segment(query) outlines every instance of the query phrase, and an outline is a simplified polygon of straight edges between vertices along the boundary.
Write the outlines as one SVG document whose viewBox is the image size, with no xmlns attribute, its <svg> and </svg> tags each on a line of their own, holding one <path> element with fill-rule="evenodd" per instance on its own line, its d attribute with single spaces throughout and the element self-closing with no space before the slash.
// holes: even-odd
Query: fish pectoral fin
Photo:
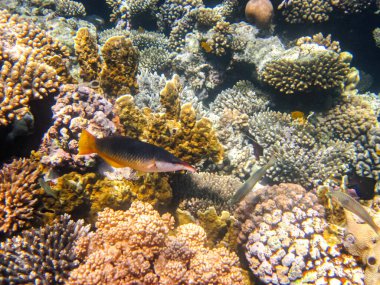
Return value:
<svg viewBox="0 0 380 285">
<path fill-rule="evenodd" d="M 126 167 L 126 166 L 119 163 L 105 156 L 101 156 L 101 158 L 107 162 L 107 163 L 113 167 L 118 168 L 122 168 Z"/>
</svg>

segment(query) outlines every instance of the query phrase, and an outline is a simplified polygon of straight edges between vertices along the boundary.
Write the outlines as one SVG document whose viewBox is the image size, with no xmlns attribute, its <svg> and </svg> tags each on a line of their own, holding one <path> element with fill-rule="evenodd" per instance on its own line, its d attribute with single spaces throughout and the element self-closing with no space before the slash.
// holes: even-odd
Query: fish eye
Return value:
<svg viewBox="0 0 380 285">
<path fill-rule="evenodd" d="M 367 263 L 368 265 L 372 265 L 372 266 L 376 264 L 376 260 L 377 261 L 375 257 L 371 256 L 369 258 L 368 256 Z"/>
<path fill-rule="evenodd" d="M 100 85 L 99 81 L 95 80 L 94 80 L 90 82 L 89 85 L 91 88 L 98 88 Z"/>
</svg>

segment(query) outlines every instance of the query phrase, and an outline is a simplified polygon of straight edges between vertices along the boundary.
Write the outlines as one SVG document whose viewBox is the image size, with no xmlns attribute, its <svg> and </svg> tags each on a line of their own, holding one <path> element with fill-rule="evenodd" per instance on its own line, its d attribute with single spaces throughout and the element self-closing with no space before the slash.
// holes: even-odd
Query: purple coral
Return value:
<svg viewBox="0 0 380 285">
<path fill-rule="evenodd" d="M 84 170 L 95 165 L 95 156 L 78 156 L 78 141 L 81 130 L 86 129 L 97 137 L 102 137 L 112 135 L 116 130 L 116 125 L 111 121 L 115 118 L 112 112 L 112 104 L 103 96 L 87 86 L 79 85 L 65 85 L 61 88 L 60 93 L 56 99 L 56 104 L 52 107 L 54 123 L 45 135 L 40 150 L 43 154 L 41 162 L 51 167 L 58 169 L 66 168 L 76 170 Z"/>
</svg>

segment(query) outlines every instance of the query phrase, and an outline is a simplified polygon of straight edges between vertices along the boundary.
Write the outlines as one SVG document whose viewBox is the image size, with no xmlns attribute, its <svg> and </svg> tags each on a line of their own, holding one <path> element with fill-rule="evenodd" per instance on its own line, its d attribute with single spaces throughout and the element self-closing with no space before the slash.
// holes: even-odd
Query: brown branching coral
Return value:
<svg viewBox="0 0 380 285">
<path fill-rule="evenodd" d="M 151 109 L 145 108 L 141 110 L 136 107 L 131 96 L 124 96 L 119 98 L 116 103 L 116 109 L 121 123 L 124 128 L 122 132 L 126 135 L 160 146 L 164 148 L 173 154 L 191 164 L 195 164 L 206 159 L 210 159 L 216 162 L 222 159 L 223 155 L 223 149 L 219 142 L 213 129 L 212 124 L 206 117 L 196 121 L 196 113 L 190 102 L 180 107 L 178 100 L 179 92 L 183 89 L 180 85 L 178 75 L 174 75 L 172 80 L 168 82 L 160 94 L 160 99 L 165 109 L 165 113 L 153 113 Z"/>
<path fill-rule="evenodd" d="M 299 185 L 282 183 L 278 185 L 268 186 L 248 194 L 240 204 L 235 216 L 240 223 L 240 230 L 239 238 L 250 268 L 253 274 L 263 282 L 267 284 L 318 284 L 322 282 L 331 284 L 335 282 L 340 284 L 348 280 L 352 284 L 363 284 L 363 271 L 354 258 L 342 251 L 342 243 L 332 242 L 325 238 L 324 232 L 327 226 L 322 205 L 318 203 L 318 198 L 312 192 L 308 192 Z"/>
<path fill-rule="evenodd" d="M 101 49 L 101 53 L 104 61 L 102 65 L 102 70 L 100 74 L 100 80 L 101 86 L 104 92 L 112 96 L 118 96 L 124 94 L 133 94 L 137 91 L 138 87 L 136 79 L 136 73 L 138 69 L 139 52 L 132 44 L 131 40 L 123 36 L 114 36 L 107 40 Z"/>
<path fill-rule="evenodd" d="M 209 33 L 205 36 L 205 40 L 200 44 L 206 52 L 214 54 L 218 56 L 222 56 L 226 54 L 229 49 L 230 49 L 232 40 L 232 29 L 229 22 L 223 21 L 219 21 L 213 28 L 209 30 Z"/>
<path fill-rule="evenodd" d="M 91 81 L 97 79 L 100 71 L 100 58 L 98 52 L 96 37 L 91 34 L 88 28 L 80 28 L 77 32 L 75 39 L 74 38 L 75 44 L 75 52 L 77 56 L 80 67 L 80 77 L 85 81 Z"/>
<path fill-rule="evenodd" d="M 286 21 L 292 23 L 317 23 L 327 21 L 329 18 L 329 16 L 333 9 L 331 5 L 330 1 L 320 0 L 292 0 L 290 5 L 285 5 L 281 6 L 283 15 Z"/>
<path fill-rule="evenodd" d="M 42 193 L 37 181 L 38 177 L 41 173 L 38 163 L 27 159 L 20 159 L 18 160 L 14 160 L 9 164 L 5 164 L 0 171 L 0 234 L 11 234 L 25 227 L 29 226 L 36 214 L 37 198 Z"/>
<path fill-rule="evenodd" d="M 353 56 L 347 52 L 338 53 L 321 46 L 314 44 L 304 44 L 298 47 L 295 47 L 284 52 L 282 56 L 265 64 L 265 65 L 259 72 L 260 78 L 266 83 L 283 94 L 295 94 L 314 93 L 323 91 L 336 89 L 341 90 L 344 88 L 344 84 L 350 71 L 350 63 Z"/>
<path fill-rule="evenodd" d="M 159 215 L 151 205 L 141 202 L 134 202 L 128 211 L 115 211 L 108 209 L 100 213 L 96 224 L 97 230 L 93 235 L 83 239 L 78 245 L 77 250 L 85 256 L 85 263 L 71 272 L 68 284 L 125 284 L 139 283 L 146 284 L 244 284 L 237 256 L 224 248 L 209 250 L 204 246 L 206 235 L 202 228 L 194 224 L 183 225 L 177 229 L 175 236 L 168 236 L 169 231 L 173 229 L 174 221 L 170 214 Z"/>
<path fill-rule="evenodd" d="M 86 11 L 84 6 L 82 3 L 70 0 L 54 0 L 57 14 L 61 16 L 75 17 L 86 16 Z"/>
<path fill-rule="evenodd" d="M 23 232 L 20 236 L 13 237 L 0 244 L 0 284 L 64 284 L 70 271 L 79 265 L 79 259 L 74 249 L 76 243 L 78 239 L 87 235 L 89 230 L 89 226 L 83 226 L 83 220 L 75 222 L 71 220 L 69 215 L 63 215 L 52 224 L 41 228 Z"/>
<path fill-rule="evenodd" d="M 0 65 L 1 69 L 0 80 L 0 126 L 5 126 L 17 119 L 21 119 L 24 115 L 30 111 L 29 106 L 30 101 L 43 99 L 56 93 L 60 84 L 68 80 L 65 61 L 68 57 L 68 49 L 52 38 L 43 30 L 34 26 L 25 19 L 17 15 L 11 15 L 4 11 L 0 11 Z"/>
<path fill-rule="evenodd" d="M 330 34 L 325 37 L 324 37 L 322 33 L 319 33 L 312 36 L 313 37 L 305 36 L 307 37 L 302 37 L 296 40 L 296 44 L 297 46 L 301 46 L 306 43 L 310 44 L 311 43 L 326 47 L 328 49 L 336 52 L 339 53 L 341 52 L 340 43 L 337 41 L 332 41 L 331 36 Z"/>
</svg>

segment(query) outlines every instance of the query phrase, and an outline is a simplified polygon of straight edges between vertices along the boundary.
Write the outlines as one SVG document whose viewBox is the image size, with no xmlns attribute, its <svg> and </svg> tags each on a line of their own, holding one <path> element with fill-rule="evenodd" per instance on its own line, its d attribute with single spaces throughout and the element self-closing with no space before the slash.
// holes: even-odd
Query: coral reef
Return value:
<svg viewBox="0 0 380 285">
<path fill-rule="evenodd" d="M 344 245 L 350 253 L 356 256 L 359 256 L 360 258 L 366 266 L 365 273 L 365 278 L 364 280 L 366 285 L 379 285 L 380 279 L 380 241 L 379 237 L 368 224 L 358 223 L 351 212 L 345 211 L 347 223 L 344 240 Z"/>
<path fill-rule="evenodd" d="M 332 283 L 344 283 L 347 279 L 353 284 L 363 284 L 364 275 L 362 270 L 353 257 L 342 252 L 342 243 L 331 243 L 324 235 L 327 225 L 324 216 L 323 206 L 318 203 L 318 199 L 314 194 L 295 184 L 280 184 L 265 187 L 247 195 L 238 208 L 235 215 L 239 222 L 241 231 L 239 235 L 241 245 L 253 274 L 263 282 L 267 284 L 294 284 L 298 283 L 307 284 L 317 284 L 321 282 Z"/>
<path fill-rule="evenodd" d="M 175 236 L 168 235 L 169 231 L 173 229 L 174 221 L 170 214 L 159 215 L 150 204 L 135 201 L 127 212 L 115 211 L 108 209 L 100 213 L 96 225 L 97 231 L 92 235 L 78 243 L 77 251 L 85 256 L 85 263 L 81 265 L 70 273 L 68 284 L 96 284 L 100 283 L 107 284 L 142 283 L 147 284 L 244 284 L 244 281 L 237 256 L 224 248 L 212 249 L 205 248 L 206 234 L 202 228 L 194 224 L 187 224 L 177 228 Z"/>
<path fill-rule="evenodd" d="M 141 59 L 139 63 L 139 67 L 141 68 L 145 68 L 152 72 L 164 72 L 171 64 L 171 55 L 169 51 L 165 49 L 161 48 L 152 47 L 144 49 L 141 53 Z"/>
<path fill-rule="evenodd" d="M 355 160 L 354 144 L 338 140 L 330 140 L 324 141 L 318 137 L 315 127 L 308 122 L 303 122 L 292 118 L 290 114 L 270 111 L 266 111 L 253 115 L 250 121 L 250 125 L 249 132 L 256 142 L 265 150 L 264 155 L 265 161 L 269 161 L 271 151 L 277 152 L 277 160 L 275 166 L 268 170 L 266 175 L 275 182 L 288 182 L 297 183 L 305 187 L 310 188 L 322 182 L 326 179 L 335 174 L 341 174 L 347 171 L 349 167 Z"/>
<path fill-rule="evenodd" d="M 86 16 L 86 12 L 85 8 L 83 4 L 79 2 L 68 0 L 54 0 L 55 5 L 56 9 L 56 13 L 61 16 L 74 17 Z"/>
<path fill-rule="evenodd" d="M 0 90 L 0 126 L 7 126 L 16 119 L 19 120 L 26 114 L 30 112 L 30 108 L 29 103 L 34 100 L 40 100 L 56 94 L 60 85 L 68 79 L 64 77 L 67 73 L 65 62 L 68 57 L 68 50 L 57 41 L 51 37 L 43 30 L 30 23 L 23 17 L 16 15 L 11 15 L 4 11 L 0 11 L 0 63 L 1 67 Z"/>
<path fill-rule="evenodd" d="M 206 52 L 214 54 L 218 56 L 223 56 L 228 52 L 231 47 L 232 31 L 230 23 L 225 21 L 220 21 L 216 23 L 216 24 L 205 36 L 205 40 L 201 41 L 201 45 Z"/>
<path fill-rule="evenodd" d="M 380 179 L 380 157 L 379 153 L 380 147 L 380 127 L 373 127 L 364 135 L 360 136 L 360 138 L 355 142 L 356 160 L 355 168 L 356 172 L 359 176 L 371 178 L 378 180 Z"/>
<path fill-rule="evenodd" d="M 102 69 L 100 75 L 100 80 L 101 86 L 104 92 L 111 96 L 117 96 L 125 94 L 136 93 L 138 89 L 136 78 L 136 73 L 138 68 L 139 52 L 132 44 L 131 40 L 122 36 L 115 36 L 108 39 L 102 47 L 101 50 L 102 57 L 104 61 L 102 65 Z"/>
<path fill-rule="evenodd" d="M 160 99 L 161 103 L 165 109 L 165 113 L 153 113 L 150 109 L 146 108 L 139 110 L 135 105 L 131 96 L 124 96 L 119 98 L 116 102 L 116 107 L 119 119 L 123 127 L 123 133 L 128 136 L 138 138 L 142 140 L 162 147 L 178 157 L 191 164 L 195 164 L 207 160 L 220 161 L 223 157 L 223 150 L 212 127 L 212 123 L 206 117 L 196 121 L 196 113 L 191 104 L 187 103 L 180 107 L 179 103 L 172 105 L 172 102 L 178 102 L 179 93 L 182 89 L 178 76 L 174 75 L 171 81 L 167 82 L 165 87 L 160 93 Z"/>
<path fill-rule="evenodd" d="M 302 37 L 296 40 L 296 44 L 297 46 L 301 46 L 304 44 L 312 44 L 312 43 L 316 44 L 320 46 L 323 46 L 329 50 L 335 51 L 335 52 L 339 53 L 341 52 L 340 43 L 337 41 L 332 41 L 331 36 L 332 35 L 327 35 L 325 38 L 322 33 L 319 33 L 312 36 L 313 37 L 305 36 L 307 37 Z"/>
<path fill-rule="evenodd" d="M 259 77 L 266 83 L 281 93 L 286 94 L 300 94 L 315 93 L 323 91 L 336 89 L 343 90 L 346 77 L 350 71 L 350 63 L 353 56 L 347 52 L 337 53 L 324 47 L 314 44 L 304 44 L 298 47 L 294 47 L 284 52 L 281 57 L 266 63 L 264 67 L 259 71 Z"/>
<path fill-rule="evenodd" d="M 168 39 L 164 34 L 155 32 L 150 32 L 146 31 L 142 33 L 132 33 L 132 39 L 133 45 L 137 47 L 140 51 L 142 51 L 148 48 L 154 48 L 152 47 L 160 48 L 166 50 L 168 49 Z"/>
<path fill-rule="evenodd" d="M 0 171 L 0 235 L 5 234 L 9 235 L 17 231 L 30 225 L 36 214 L 36 209 L 38 200 L 38 196 L 42 193 L 37 181 L 38 177 L 41 173 L 41 170 L 37 162 L 27 159 L 17 159 L 19 160 L 14 160 L 9 164 L 4 164 Z"/>
<path fill-rule="evenodd" d="M 342 11 L 346 14 L 358 13 L 362 12 L 369 7 L 374 4 L 375 0 L 331 0 L 331 4 L 336 8 Z"/>
<path fill-rule="evenodd" d="M 69 274 L 69 272 L 78 266 L 80 261 L 74 249 L 78 239 L 87 235 L 89 231 L 89 226 L 83 226 L 83 219 L 76 222 L 71 220 L 69 215 L 62 216 L 51 225 L 47 225 L 41 228 L 22 232 L 21 236 L 16 236 L 5 241 L 0 244 L 0 284 L 64 284 Z"/>
<path fill-rule="evenodd" d="M 106 29 L 102 31 L 98 34 L 98 41 L 100 45 L 104 45 L 107 40 L 112 37 L 116 36 L 120 36 L 129 37 L 130 35 L 130 31 L 124 29 L 116 28 L 109 28 L 111 29 Z"/>
<path fill-rule="evenodd" d="M 292 0 L 290 5 L 284 5 L 280 8 L 282 8 L 282 14 L 287 22 L 292 23 L 316 23 L 323 22 L 328 20 L 333 9 L 332 5 L 331 5 L 330 1 L 318 0 Z"/>
<path fill-rule="evenodd" d="M 97 44 L 96 37 L 92 36 L 88 28 L 80 28 L 78 31 L 74 40 L 75 42 L 75 52 L 77 56 L 80 67 L 80 76 L 83 80 L 88 82 L 97 79 L 98 75 L 100 71 L 100 57 L 98 53 L 98 49 Z"/>
<path fill-rule="evenodd" d="M 39 150 L 42 154 L 42 163 L 57 170 L 63 170 L 67 171 L 74 170 L 76 171 L 88 169 L 95 166 L 95 156 L 78 156 L 78 141 L 80 133 L 85 128 L 98 137 L 108 136 L 115 133 L 116 129 L 115 125 L 112 121 L 115 116 L 112 111 L 113 106 L 104 97 L 85 85 L 65 85 L 61 88 L 59 96 L 57 96 L 55 105 L 52 107 L 54 124 L 49 129 L 45 135 Z"/>
</svg>

